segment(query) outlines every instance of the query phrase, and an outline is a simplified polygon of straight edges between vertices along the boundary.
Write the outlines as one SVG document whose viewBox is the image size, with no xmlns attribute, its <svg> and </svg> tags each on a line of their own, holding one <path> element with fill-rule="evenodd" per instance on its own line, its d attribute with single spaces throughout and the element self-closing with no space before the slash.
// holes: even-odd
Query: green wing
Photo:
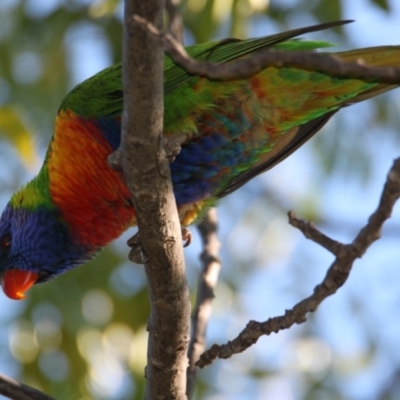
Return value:
<svg viewBox="0 0 400 400">
<path fill-rule="evenodd" d="M 200 61 L 209 61 L 217 63 L 225 63 L 247 55 L 261 49 L 274 46 L 274 48 L 287 51 L 294 50 L 305 51 L 330 46 L 324 42 L 310 42 L 290 39 L 302 34 L 342 25 L 351 21 L 340 21 L 296 29 L 270 36 L 246 40 L 228 39 L 217 42 L 206 43 L 186 47 L 187 52 L 194 58 Z M 102 71 L 78 85 L 67 95 L 60 106 L 60 110 L 70 110 L 84 117 L 93 117 L 116 116 L 121 115 L 123 107 L 122 70 L 121 64 L 117 64 Z M 195 77 L 172 62 L 170 58 L 165 56 L 164 78 L 165 82 L 164 86 L 166 94 L 173 92 Z M 170 108 L 170 114 L 174 115 L 174 103 L 176 107 L 180 107 L 180 102 L 166 102 L 166 107 Z"/>
<path fill-rule="evenodd" d="M 323 24 L 302 28 L 292 30 L 266 37 L 256 38 L 246 40 L 232 39 L 226 39 L 219 42 L 214 42 L 195 45 L 187 47 L 186 50 L 191 57 L 199 61 L 206 61 L 218 63 L 225 63 L 239 58 L 264 48 L 273 47 L 276 49 L 286 51 L 306 51 L 331 46 L 331 44 L 324 42 L 288 40 L 303 34 L 326 29 L 352 22 L 353 21 L 339 21 L 330 23 Z M 166 55 L 165 66 L 165 92 L 172 90 L 189 80 L 192 76 L 187 73 L 184 69 L 178 66 Z"/>
</svg>

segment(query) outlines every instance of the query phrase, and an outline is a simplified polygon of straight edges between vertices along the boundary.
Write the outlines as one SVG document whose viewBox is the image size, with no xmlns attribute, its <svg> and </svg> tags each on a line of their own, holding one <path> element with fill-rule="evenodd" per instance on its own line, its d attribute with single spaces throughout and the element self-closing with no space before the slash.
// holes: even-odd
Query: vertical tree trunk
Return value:
<svg viewBox="0 0 400 400">
<path fill-rule="evenodd" d="M 122 165 L 136 211 L 142 250 L 148 261 L 145 266 L 149 289 L 151 305 L 151 313 L 148 324 L 149 340 L 146 373 L 147 382 L 146 399 L 185 399 L 187 356 L 187 348 L 189 336 L 190 301 L 185 272 L 180 224 L 171 182 L 169 165 L 165 155 L 162 138 L 163 122 L 163 66 L 164 50 L 160 40 L 136 24 L 132 17 L 136 14 L 146 19 L 162 30 L 164 4 L 163 0 L 125 0 L 124 60 L 124 109 L 122 127 L 122 141 L 121 145 Z"/>
</svg>

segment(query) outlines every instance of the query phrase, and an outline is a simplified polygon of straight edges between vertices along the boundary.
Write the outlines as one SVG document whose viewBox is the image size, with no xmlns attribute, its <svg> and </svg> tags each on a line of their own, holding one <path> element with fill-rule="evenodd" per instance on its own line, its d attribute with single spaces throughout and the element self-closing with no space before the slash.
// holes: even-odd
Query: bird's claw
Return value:
<svg viewBox="0 0 400 400">
<path fill-rule="evenodd" d="M 109 167 L 115 171 L 120 172 L 122 171 L 122 156 L 121 151 L 117 149 L 108 156 L 107 160 Z"/>
<path fill-rule="evenodd" d="M 149 262 L 149 258 L 144 252 L 141 243 L 140 235 L 138 231 L 136 234 L 127 241 L 128 246 L 131 247 L 128 257 L 131 261 L 137 264 L 145 264 Z"/>
<path fill-rule="evenodd" d="M 171 164 L 175 160 L 176 156 L 180 153 L 181 149 L 181 145 L 186 141 L 187 135 L 183 134 L 179 134 L 170 137 L 164 138 L 164 147 L 167 159 Z M 108 156 L 107 161 L 111 169 L 119 172 L 122 171 L 122 157 L 121 150 L 117 149 Z"/>
<path fill-rule="evenodd" d="M 175 160 L 176 156 L 180 153 L 181 149 L 181 145 L 187 140 L 187 135 L 185 134 L 177 134 L 179 135 L 170 136 L 166 138 L 164 136 L 164 147 L 168 161 L 171 163 Z"/>
<path fill-rule="evenodd" d="M 181 149 L 181 146 L 177 144 L 176 146 L 172 148 L 166 149 L 166 156 L 169 162 L 170 163 L 171 163 L 175 160 L 176 156 L 180 153 Z"/>
<path fill-rule="evenodd" d="M 191 231 L 187 228 L 185 227 L 183 227 L 181 228 L 182 240 L 186 242 L 184 243 L 183 247 L 187 247 L 191 244 L 192 240 L 192 235 Z"/>
<path fill-rule="evenodd" d="M 139 231 L 135 235 L 128 239 L 127 244 L 131 248 L 128 258 L 133 262 L 137 264 L 145 264 L 150 261 L 149 257 L 144 253 L 142 246 Z M 190 230 L 185 227 L 181 227 L 182 236 L 182 240 L 185 242 L 182 247 L 186 247 L 190 245 L 192 241 L 192 234 Z"/>
</svg>

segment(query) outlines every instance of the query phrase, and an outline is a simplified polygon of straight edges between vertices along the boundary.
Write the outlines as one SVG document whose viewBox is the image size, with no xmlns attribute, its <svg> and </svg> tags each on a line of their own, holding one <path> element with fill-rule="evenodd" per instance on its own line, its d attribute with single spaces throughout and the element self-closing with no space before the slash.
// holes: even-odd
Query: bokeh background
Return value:
<svg viewBox="0 0 400 400">
<path fill-rule="evenodd" d="M 222 201 L 219 208 L 223 266 L 208 332 L 208 345 L 234 338 L 250 319 L 262 320 L 278 315 L 309 294 L 325 273 L 333 257 L 287 225 L 286 211 L 292 209 L 300 216 L 314 221 L 324 232 L 341 241 L 349 242 L 363 225 L 377 204 L 386 174 L 394 158 L 400 155 L 400 94 L 399 90 L 341 112 L 317 135 L 286 161 Z M 384 227 L 383 236 L 355 266 L 346 285 L 324 303 L 303 325 L 263 338 L 249 350 L 228 360 L 219 361 L 199 374 L 196 399 L 266 399 L 270 400 L 331 399 L 400 399 L 400 214 L 398 206 L 392 218 Z M 149 310 L 143 267 L 128 262 L 125 240 L 135 232 L 130 232 L 102 252 L 94 261 L 49 283 L 33 288 L 25 301 L 13 302 L 0 293 L 0 371 L 41 389 L 59 399 L 143 399 L 146 346 L 146 320 Z M 122 5 L 120 0 L 0 0 L 0 207 L 5 205 L 11 193 L 37 173 L 52 133 L 54 118 L 63 96 L 76 84 L 100 70 L 121 59 Z M 356 19 L 354 23 L 341 28 L 307 35 L 338 44 L 337 50 L 384 44 L 400 44 L 400 2 L 396 0 L 182 0 L 186 44 L 233 36 L 241 38 L 266 35 L 293 28 L 341 19 Z M 200 240 L 195 229 L 194 243 L 186 250 L 187 270 L 193 300 L 199 271 Z"/>
</svg>

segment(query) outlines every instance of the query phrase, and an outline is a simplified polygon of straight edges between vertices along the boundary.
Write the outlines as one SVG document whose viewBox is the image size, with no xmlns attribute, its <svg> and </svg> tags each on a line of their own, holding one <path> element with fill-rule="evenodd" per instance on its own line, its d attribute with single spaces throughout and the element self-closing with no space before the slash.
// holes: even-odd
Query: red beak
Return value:
<svg viewBox="0 0 400 400">
<path fill-rule="evenodd" d="M 2 277 L 1 284 L 4 292 L 8 297 L 12 299 L 19 300 L 25 298 L 25 292 L 32 286 L 33 286 L 39 277 L 37 273 L 33 272 L 20 270 L 16 269 L 10 269 L 5 271 Z"/>
</svg>

